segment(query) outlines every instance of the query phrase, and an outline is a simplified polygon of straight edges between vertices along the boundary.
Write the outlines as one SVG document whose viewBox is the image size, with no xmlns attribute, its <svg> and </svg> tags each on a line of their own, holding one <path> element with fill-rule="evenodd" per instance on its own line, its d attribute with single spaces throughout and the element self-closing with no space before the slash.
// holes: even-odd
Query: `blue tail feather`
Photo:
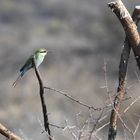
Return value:
<svg viewBox="0 0 140 140">
<path fill-rule="evenodd" d="M 31 62 L 31 64 L 27 66 L 28 65 L 24 65 L 20 70 L 20 74 L 13 84 L 13 88 L 14 87 L 18 84 L 17 83 L 27 71 L 33 67 L 32 64 Z"/>
<path fill-rule="evenodd" d="M 29 65 L 24 67 L 23 66 L 20 70 L 20 73 L 21 77 L 30 69 L 32 68 L 32 64 Z"/>
</svg>

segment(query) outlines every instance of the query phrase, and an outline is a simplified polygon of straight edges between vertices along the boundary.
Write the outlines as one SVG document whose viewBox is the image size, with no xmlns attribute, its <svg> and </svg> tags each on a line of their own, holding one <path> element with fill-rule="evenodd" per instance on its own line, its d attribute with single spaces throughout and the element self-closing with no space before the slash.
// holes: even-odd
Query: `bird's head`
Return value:
<svg viewBox="0 0 140 140">
<path fill-rule="evenodd" d="M 35 55 L 44 56 L 45 58 L 45 54 L 46 55 L 48 51 L 47 50 L 43 48 L 40 48 L 36 50 Z"/>
</svg>

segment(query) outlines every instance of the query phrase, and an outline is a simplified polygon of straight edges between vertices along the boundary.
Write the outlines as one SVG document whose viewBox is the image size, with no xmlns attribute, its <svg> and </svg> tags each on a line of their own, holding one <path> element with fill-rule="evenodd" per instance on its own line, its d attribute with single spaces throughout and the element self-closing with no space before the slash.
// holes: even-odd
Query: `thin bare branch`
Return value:
<svg viewBox="0 0 140 140">
<path fill-rule="evenodd" d="M 56 89 L 55 88 L 47 87 L 43 87 L 46 89 L 54 91 L 64 96 L 77 103 L 89 109 L 92 109 L 96 111 L 100 111 L 105 107 L 99 107 L 97 108 L 93 106 L 88 105 L 78 100 L 64 92 Z M 106 109 L 108 107 L 107 105 Z"/>
<path fill-rule="evenodd" d="M 67 120 L 65 120 L 66 126 L 66 130 L 67 128 L 74 140 L 78 140 L 78 138 L 75 133 L 71 130 L 71 128 L 68 124 Z M 72 126 L 72 128 L 73 128 L 73 127 Z"/>
<path fill-rule="evenodd" d="M 126 113 L 132 106 L 133 105 L 140 99 L 140 96 L 134 100 L 123 112 Z"/>
<path fill-rule="evenodd" d="M 134 137 L 135 136 L 137 132 L 140 125 L 140 119 L 139 119 L 134 132 L 133 133 Z"/>
<path fill-rule="evenodd" d="M 113 109 L 116 113 L 118 117 L 122 123 L 125 128 L 132 134 L 133 134 L 132 130 L 127 126 L 121 117 L 121 116 L 116 109 L 115 110 L 114 104 L 111 98 L 110 94 L 109 93 L 109 97 L 112 104 Z"/>
<path fill-rule="evenodd" d="M 99 121 L 102 117 L 104 110 L 105 109 L 103 109 L 100 114 L 98 118 L 93 126 L 91 131 L 89 132 L 89 136 L 88 140 L 91 140 L 92 134 L 95 130 Z M 95 135 L 96 137 L 96 134 Z"/>
</svg>

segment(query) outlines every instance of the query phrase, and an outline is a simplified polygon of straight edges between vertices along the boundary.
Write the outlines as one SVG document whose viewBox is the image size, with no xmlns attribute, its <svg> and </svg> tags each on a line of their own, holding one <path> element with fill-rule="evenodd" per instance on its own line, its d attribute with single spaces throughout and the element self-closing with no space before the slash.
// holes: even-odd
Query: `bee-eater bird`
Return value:
<svg viewBox="0 0 140 140">
<path fill-rule="evenodd" d="M 40 49 L 37 49 L 35 53 L 29 57 L 25 63 L 20 70 L 20 74 L 16 80 L 13 84 L 13 88 L 14 87 L 16 86 L 19 79 L 22 78 L 23 75 L 30 69 L 34 67 L 33 63 L 33 59 L 34 57 L 35 61 L 37 67 L 42 63 L 44 59 L 47 54 L 48 51 L 47 50 L 43 48 L 38 48 Z"/>
</svg>

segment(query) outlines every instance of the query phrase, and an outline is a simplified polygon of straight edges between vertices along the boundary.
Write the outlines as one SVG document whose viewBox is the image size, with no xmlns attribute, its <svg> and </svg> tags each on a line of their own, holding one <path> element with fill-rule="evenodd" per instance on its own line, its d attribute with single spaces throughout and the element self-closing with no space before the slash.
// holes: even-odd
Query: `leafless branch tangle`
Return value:
<svg viewBox="0 0 140 140">
<path fill-rule="evenodd" d="M 79 131 L 78 138 L 77 138 L 78 140 L 83 139 L 84 136 L 85 138 L 90 140 L 93 136 L 100 139 L 97 135 L 97 133 L 103 129 L 103 128 L 109 124 L 109 122 L 96 129 L 97 124 L 103 120 L 103 119 L 107 118 L 108 115 L 104 115 L 103 114 L 104 109 L 106 109 L 106 107 L 103 107 L 102 110 L 98 110 L 101 111 L 101 115 L 100 113 L 99 118 L 98 118 L 94 121 L 93 119 L 93 122 L 89 122 L 89 119 L 92 119 L 92 115 L 88 116 L 90 117 L 86 119 L 82 127 L 75 126 L 77 127 Z M 52 88 L 48 87 L 43 87 L 49 90 L 51 90 L 59 93 L 63 95 L 73 101 L 77 101 L 75 102 L 78 103 L 80 102 L 80 106 L 81 105 L 85 107 L 85 104 L 78 100 L 78 101 L 74 98 L 69 95 L 68 93 Z M 104 69 L 103 67 L 105 78 L 105 85 L 106 85 L 105 87 L 108 94 L 110 94 L 108 86 L 107 76 L 106 72 L 107 74 L 107 67 L 106 69 L 107 64 L 104 60 Z M 86 133 L 86 132 L 88 128 L 87 129 L 88 123 L 93 123 L 93 126 L 91 131 L 90 129 L 88 133 Z M 121 115 L 123 115 L 125 112 L 123 114 L 119 115 L 118 113 L 120 119 L 125 127 L 131 132 L 132 132 L 127 126 L 124 122 L 121 117 Z M 89 107 L 91 106 L 86 105 L 86 107 L 90 110 L 91 110 L 93 109 Z M 107 111 L 106 110 L 106 114 L 108 114 L 109 111 L 111 111 L 111 109 Z M 76 115 L 76 116 L 80 116 L 81 114 L 81 112 Z M 73 135 L 74 136 L 71 129 L 67 129 L 70 130 L 71 130 L 70 134 L 71 132 Z M 66 126 L 62 128 L 66 128 L 69 126 Z M 112 107 L 112 103 L 111 101 L 111 105 Z M 111 99 L 113 96 L 111 98 L 111 94 L 110 97 Z M 77 137 L 73 138 L 76 139 L 76 138 Z M 97 110 L 92 110 L 95 111 Z M 127 101 L 127 98 L 126 99 Z M 111 100 L 112 102 L 112 99 Z M 54 126 L 55 128 L 55 125 Z M 59 126 L 58 127 L 59 129 Z"/>
</svg>

